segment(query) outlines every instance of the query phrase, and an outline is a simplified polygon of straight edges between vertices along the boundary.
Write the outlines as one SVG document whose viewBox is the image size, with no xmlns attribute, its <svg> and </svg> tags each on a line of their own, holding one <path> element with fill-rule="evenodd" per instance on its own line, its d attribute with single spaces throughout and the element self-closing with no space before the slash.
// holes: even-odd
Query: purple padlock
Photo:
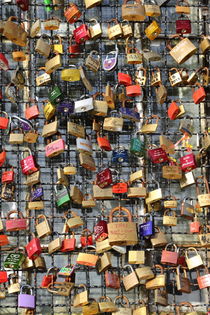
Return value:
<svg viewBox="0 0 210 315">
<path fill-rule="evenodd" d="M 123 118 L 132 120 L 136 122 L 139 122 L 140 120 L 140 116 L 138 112 L 134 110 L 129 108 L 121 107 L 120 109 L 120 113 L 121 113 Z"/>
<path fill-rule="evenodd" d="M 42 197 L 43 195 L 43 188 L 41 187 L 39 187 L 37 188 L 31 192 L 31 201 L 34 201 Z"/>
<path fill-rule="evenodd" d="M 149 236 L 153 235 L 155 231 L 154 230 L 154 224 L 153 219 L 151 215 L 147 214 L 146 216 L 145 214 L 145 219 L 146 221 L 146 217 L 149 216 L 149 221 L 147 221 L 139 225 L 139 234 L 140 238 L 147 236 Z"/>
<path fill-rule="evenodd" d="M 74 102 L 72 101 L 62 101 L 64 102 L 60 102 L 57 106 L 57 112 L 60 112 L 67 115 L 67 114 L 71 114 L 74 113 Z"/>
<path fill-rule="evenodd" d="M 34 309 L 35 307 L 35 297 L 36 296 L 32 295 L 32 289 L 29 285 L 25 285 L 21 287 L 20 295 L 19 293 L 18 298 L 18 307 L 21 308 L 25 308 Z M 30 294 L 26 294 L 22 293 L 25 287 L 28 292 L 30 289 Z"/>
<path fill-rule="evenodd" d="M 12 117 L 12 122 L 14 122 L 14 124 L 18 127 L 19 127 L 15 121 L 13 120 L 16 119 L 17 119 L 20 125 L 21 129 L 23 129 L 23 131 L 28 131 L 34 128 L 32 123 L 28 120 L 22 117 L 19 117 L 15 115 L 13 116 Z"/>
</svg>

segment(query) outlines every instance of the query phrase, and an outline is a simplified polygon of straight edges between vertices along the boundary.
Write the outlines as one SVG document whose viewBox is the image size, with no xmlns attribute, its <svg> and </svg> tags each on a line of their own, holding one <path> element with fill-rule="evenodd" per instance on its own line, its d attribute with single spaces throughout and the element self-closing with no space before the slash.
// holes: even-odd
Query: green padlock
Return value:
<svg viewBox="0 0 210 315">
<path fill-rule="evenodd" d="M 61 186 L 63 187 L 59 190 L 57 190 L 57 186 L 55 189 L 56 193 L 56 203 L 58 207 L 62 207 L 63 206 L 70 201 L 70 196 L 68 191 L 66 187 L 65 186 Z"/>
<path fill-rule="evenodd" d="M 145 149 L 144 144 L 138 137 L 134 137 L 136 138 L 131 139 L 130 152 L 135 155 L 141 157 L 145 156 L 144 155 Z"/>
<path fill-rule="evenodd" d="M 47 6 L 51 5 L 52 3 L 52 1 L 50 0 L 44 0 L 44 4 Z"/>
<path fill-rule="evenodd" d="M 16 270 L 20 268 L 22 264 L 25 259 L 25 255 L 23 253 L 19 252 L 14 252 L 16 253 L 10 253 L 7 257 L 4 263 L 4 268 L 8 268 Z"/>
<path fill-rule="evenodd" d="M 48 97 L 50 102 L 54 105 L 60 102 L 61 101 L 61 97 L 62 93 L 60 88 L 58 86 L 54 86 L 50 93 L 49 92 L 49 96 Z"/>
</svg>

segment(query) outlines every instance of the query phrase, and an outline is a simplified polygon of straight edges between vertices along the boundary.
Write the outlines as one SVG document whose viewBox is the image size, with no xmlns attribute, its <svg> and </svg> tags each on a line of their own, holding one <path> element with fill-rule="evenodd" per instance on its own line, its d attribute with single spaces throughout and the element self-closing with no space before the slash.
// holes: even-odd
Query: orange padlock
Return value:
<svg viewBox="0 0 210 315">
<path fill-rule="evenodd" d="M 126 87 L 126 95 L 132 97 L 134 97 L 138 96 L 142 94 L 142 90 L 140 85 L 136 84 L 137 85 L 131 85 Z"/>
<path fill-rule="evenodd" d="M 206 93 L 204 88 L 202 87 L 200 83 L 197 82 L 196 84 L 198 87 L 199 88 L 195 90 L 193 87 L 193 96 L 192 94 L 194 102 L 196 104 L 197 104 L 201 103 L 206 97 Z"/>
<path fill-rule="evenodd" d="M 168 110 L 168 116 L 171 120 L 175 120 L 177 116 L 180 112 L 180 108 L 179 107 L 175 101 L 174 101 L 169 105 Z"/>
<path fill-rule="evenodd" d="M 29 120 L 37 118 L 39 115 L 40 114 L 39 109 L 37 104 L 35 104 L 31 106 L 30 105 L 28 102 L 26 105 L 25 116 L 25 118 Z"/>
<path fill-rule="evenodd" d="M 106 151 L 111 151 L 112 149 L 109 141 L 107 137 L 102 137 L 98 136 L 97 139 L 98 144 L 100 148 Z"/>
<path fill-rule="evenodd" d="M 68 8 L 66 9 L 64 14 L 67 20 L 70 24 L 74 23 L 78 20 L 82 13 L 81 13 L 76 5 L 77 4 L 71 3 L 70 3 Z"/>
</svg>

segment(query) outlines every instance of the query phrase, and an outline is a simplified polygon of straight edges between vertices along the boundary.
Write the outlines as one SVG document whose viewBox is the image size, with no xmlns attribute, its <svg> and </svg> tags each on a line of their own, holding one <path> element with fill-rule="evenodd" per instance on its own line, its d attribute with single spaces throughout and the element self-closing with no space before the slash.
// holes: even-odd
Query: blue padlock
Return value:
<svg viewBox="0 0 210 315">
<path fill-rule="evenodd" d="M 127 162 L 128 164 L 128 150 L 127 150 L 123 148 L 118 150 L 113 150 L 112 157 L 112 162 L 115 163 L 120 163 Z"/>
<path fill-rule="evenodd" d="M 139 234 L 140 238 L 148 236 L 152 236 L 154 233 L 155 232 L 154 227 L 154 222 L 153 218 L 150 214 L 146 214 L 145 217 L 144 221 L 146 221 L 146 222 L 143 223 L 139 225 Z M 149 220 L 147 221 L 147 217 L 149 216 Z"/>
<path fill-rule="evenodd" d="M 75 113 L 74 112 L 74 102 L 72 101 L 63 101 L 59 103 L 56 108 L 58 110 L 56 111 L 64 114 L 66 115 Z"/>
<path fill-rule="evenodd" d="M 34 201 L 42 197 L 43 195 L 43 188 L 41 187 L 39 187 L 34 190 L 32 190 L 31 195 L 31 201 Z"/>
<path fill-rule="evenodd" d="M 140 120 L 140 114 L 136 111 L 134 109 L 123 107 L 122 107 L 118 110 L 120 110 L 120 114 L 121 113 L 123 118 L 127 119 L 137 122 L 141 121 Z"/>
</svg>

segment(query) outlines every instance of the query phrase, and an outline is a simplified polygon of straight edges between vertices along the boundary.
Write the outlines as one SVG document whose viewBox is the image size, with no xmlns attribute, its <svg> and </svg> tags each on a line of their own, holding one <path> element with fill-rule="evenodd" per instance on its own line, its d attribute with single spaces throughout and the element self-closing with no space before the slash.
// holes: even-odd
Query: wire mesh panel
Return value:
<svg viewBox="0 0 210 315">
<path fill-rule="evenodd" d="M 122 1 L 111 1 L 105 0 L 98 6 L 87 10 L 83 1 L 77 1 L 76 5 L 83 15 L 73 24 L 67 23 L 64 13 L 70 3 L 56 7 L 49 1 L 31 0 L 29 10 L 25 12 L 21 11 L 14 2 L 1 0 L 0 13 L 0 20 L 5 21 L 11 16 L 16 16 L 19 22 L 24 22 L 25 29 L 30 33 L 31 27 L 39 19 L 42 27 L 35 37 L 28 36 L 27 47 L 19 47 L 1 35 L 0 50 L 9 61 L 9 71 L 0 71 L 0 84 L 3 97 L 0 103 L 1 109 L 11 117 L 11 131 L 0 130 L 2 147 L 7 153 L 7 159 L 1 170 L 1 175 L 12 166 L 15 174 L 14 196 L 7 201 L 3 195 L 4 189 L 9 187 L 1 183 L 1 196 L 0 209 L 5 234 L 9 237 L 9 244 L 5 247 L 1 247 L 1 270 L 9 253 L 23 252 L 26 256 L 25 247 L 34 236 L 30 233 L 37 233 L 38 215 L 45 214 L 53 232 L 40 239 L 42 248 L 41 257 L 45 259 L 46 269 L 36 268 L 33 262 L 31 268 L 20 267 L 16 272 L 21 286 L 29 284 L 36 299 L 35 314 L 82 314 L 82 309 L 73 306 L 74 297 L 79 291 L 78 286 L 85 283 L 89 297 L 98 301 L 100 297 L 107 296 L 114 299 L 119 296 L 119 302 L 123 303 L 123 296 L 127 297 L 132 308 L 136 308 L 142 299 L 148 306 L 149 313 L 153 314 L 174 314 L 177 305 L 181 302 L 188 301 L 194 306 L 195 311 L 207 314 L 209 306 L 209 289 L 199 290 L 197 282 L 197 268 L 186 272 L 191 284 L 191 293 L 177 292 L 176 275 L 177 271 L 176 266 L 164 265 L 168 298 L 166 305 L 160 305 L 157 290 L 146 290 L 145 280 L 138 281 L 139 285 L 127 291 L 121 280 L 118 290 L 107 287 L 105 283 L 105 273 L 83 265 L 76 264 L 78 253 L 96 254 L 94 247 L 81 247 L 81 235 L 85 228 L 92 233 L 97 221 L 102 218 L 108 221 L 111 209 L 125 207 L 130 211 L 133 220 L 138 226 L 146 221 L 151 220 L 156 228 L 160 228 L 167 238 L 167 242 L 176 244 L 179 249 L 179 255 L 183 257 L 188 246 L 196 248 L 202 257 L 204 264 L 200 271 L 203 275 L 204 266 L 209 267 L 209 246 L 201 246 L 199 235 L 190 233 L 189 221 L 181 215 L 181 205 L 183 200 L 192 204 L 198 220 L 203 228 L 199 233 L 208 238 L 208 207 L 199 208 L 197 201 L 197 193 L 194 178 L 201 175 L 208 177 L 208 153 L 192 172 L 191 185 L 180 186 L 180 180 L 162 178 L 162 167 L 169 164 L 168 160 L 163 163 L 153 163 L 147 154 L 149 150 L 160 147 L 160 136 L 165 136 L 175 144 L 175 154 L 170 154 L 172 164 L 188 153 L 198 154 L 202 148 L 201 139 L 208 128 L 208 86 L 205 86 L 206 98 L 198 104 L 194 103 L 192 97 L 193 89 L 197 89 L 196 84 L 186 84 L 182 81 L 179 86 L 172 86 L 169 80 L 172 71 L 178 71 L 187 80 L 193 72 L 209 65 L 209 52 L 203 54 L 199 46 L 203 35 L 208 35 L 209 29 L 208 0 L 200 1 L 190 0 L 190 15 L 186 18 L 191 20 L 191 32 L 185 36 L 198 48 L 191 58 L 182 64 L 176 63 L 170 54 L 169 45 L 176 45 L 180 39 L 171 38 L 176 32 L 176 21 L 185 19 L 175 12 L 176 1 L 162 1 L 161 16 L 155 18 L 147 17 L 143 22 L 130 22 L 134 33 L 128 41 L 121 37 L 116 40 L 108 40 L 107 29 L 112 25 L 110 21 L 114 18 L 122 23 Z M 41 136 L 46 122 L 44 108 L 49 98 L 49 93 L 55 86 L 60 88 L 62 102 L 77 102 L 81 97 L 90 98 L 94 93 L 101 92 L 102 100 L 108 84 L 113 90 L 116 113 L 109 107 L 107 117 L 116 116 L 121 118 L 120 109 L 124 106 L 122 100 L 126 93 L 126 88 L 118 84 L 118 72 L 129 73 L 135 85 L 137 67 L 144 67 L 146 72 L 146 82 L 141 88 L 141 94 L 136 97 L 130 97 L 125 106 L 140 114 L 140 119 L 135 121 L 124 118 L 122 132 L 112 132 L 103 130 L 104 116 L 95 116 L 92 111 L 77 114 L 58 111 L 61 100 L 50 123 L 57 119 L 59 134 L 46 138 Z M 161 187 L 162 197 L 160 202 L 146 204 L 145 197 L 128 198 L 128 194 L 113 194 L 112 198 L 96 200 L 96 205 L 91 208 L 81 207 L 81 201 L 77 202 L 73 198 L 62 207 L 57 206 L 56 194 L 66 186 L 58 185 L 58 169 L 71 165 L 76 168 L 76 174 L 66 175 L 67 189 L 73 194 L 75 185 L 88 198 L 92 196 L 97 172 L 110 167 L 113 179 L 120 183 L 129 183 L 130 187 L 145 187 L 148 193 Z M 129 261 L 129 250 L 145 250 L 145 263 L 132 265 L 135 269 L 149 265 L 155 272 L 155 264 L 161 264 L 161 257 L 164 247 L 153 247 L 149 237 L 139 238 L 138 245 L 109 249 L 111 264 L 110 270 L 119 276 L 120 280 L 128 274 L 129 269 L 125 268 Z M 49 268 L 54 267 L 60 269 L 66 266 L 75 266 L 75 287 L 67 297 L 53 293 L 41 287 L 42 280 Z M 63 48 L 60 67 L 51 74 L 50 83 L 38 87 L 36 78 L 43 73 L 47 58 L 37 53 L 37 42 L 42 39 L 51 46 L 57 42 L 56 34 L 60 35 Z M 41 113 L 32 121 L 33 127 L 39 135 L 36 143 L 11 144 L 9 140 L 11 133 L 22 131 L 13 129 L 22 126 L 16 117 L 25 117 L 25 109 L 36 102 Z M 91 171 L 81 166 L 76 137 L 67 131 L 67 122 L 72 122 L 83 126 L 87 137 L 92 142 L 92 154 L 97 170 Z M 102 34 L 98 39 L 86 41 L 80 45 L 80 52 L 75 54 L 69 53 L 69 46 L 73 45 L 72 38 L 73 31 L 82 24 L 91 25 L 90 19 L 95 19 L 101 24 Z M 37 166 L 40 171 L 40 178 L 35 185 L 26 184 L 28 179 L 22 172 L 20 163 L 27 154 L 25 148 L 30 148 L 37 161 Z M 0 314 L 27 314 L 25 310 L 18 307 L 18 293 L 7 293 L 5 298 L 0 299 Z M 27 220 L 28 230 L 5 232 L 8 213 L 13 210 L 21 211 Z M 62 80 L 63 69 L 78 69 L 81 65 L 84 69 L 93 89 L 89 92 L 81 80 L 69 81 Z M 178 203 L 175 213 L 177 218 L 177 225 L 172 226 L 163 225 L 164 208 L 163 200 L 175 197 Z M 58 250 L 51 254 L 48 253 L 48 244 L 57 238 L 62 239 L 76 237 L 76 249 L 68 253 Z M 46 157 L 45 149 L 49 139 L 53 142 L 60 137 L 65 141 L 64 153 L 52 158 Z M 42 186 L 44 193 L 43 199 L 44 205 L 40 210 L 28 209 L 32 190 Z M 154 73 L 160 70 L 161 80 L 167 91 L 167 99 L 161 104 L 156 97 L 158 85 L 151 86 Z M 144 55 L 143 64 L 128 64 L 126 45 L 137 48 Z M 84 65 L 92 50 L 97 51 L 100 58 L 100 69 L 94 73 Z M 173 100 L 184 107 L 185 114 L 172 121 L 168 116 L 168 109 Z M 65 224 L 69 209 L 82 219 L 82 224 L 75 228 L 66 231 Z M 155 40 L 149 40 L 144 31 L 155 19 L 162 30 Z M 118 48 L 118 62 L 112 71 L 106 71 L 102 65 L 108 53 L 115 54 Z M 158 115 L 158 124 L 155 132 L 143 133 L 141 129 L 152 115 Z M 25 81 L 22 88 L 10 83 L 14 80 L 15 72 L 18 66 L 22 69 Z M 97 136 L 108 136 L 112 150 L 107 152 L 98 147 Z M 46 30 L 43 23 L 51 17 L 58 18 L 60 25 L 58 30 Z M 187 122 L 193 125 L 192 136 L 189 140 L 182 132 L 180 126 Z M 136 138 L 141 141 L 143 153 L 133 154 L 131 148 L 132 141 Z M 12 53 L 20 50 L 26 54 L 26 61 L 16 63 L 12 57 Z M 138 177 L 136 182 L 131 183 L 130 175 L 141 170 L 143 175 Z M 151 51 L 157 55 L 153 60 L 147 57 Z M 98 132 L 92 126 L 98 122 L 101 126 Z M 201 70 L 198 74 L 200 82 L 204 84 Z M 58 275 L 56 282 L 62 282 L 66 279 Z M 51 52 L 48 59 L 55 57 L 50 46 Z M 120 221 L 124 214 L 120 211 Z M 8 275 L 14 272 L 8 269 Z M 204 181 L 201 187 L 205 188 Z"/>
</svg>

